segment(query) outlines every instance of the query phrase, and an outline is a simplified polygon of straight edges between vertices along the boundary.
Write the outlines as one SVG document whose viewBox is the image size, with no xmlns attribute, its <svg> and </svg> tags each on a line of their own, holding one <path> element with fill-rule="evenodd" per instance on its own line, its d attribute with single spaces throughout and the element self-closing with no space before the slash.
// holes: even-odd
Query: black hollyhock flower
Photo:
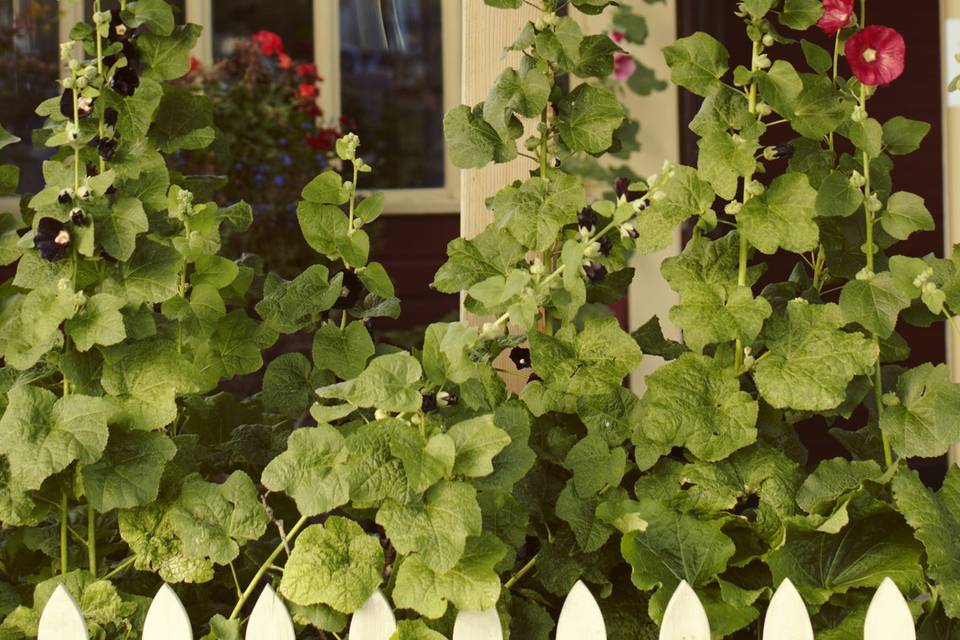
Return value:
<svg viewBox="0 0 960 640">
<path fill-rule="evenodd" d="M 636 191 L 632 191 L 628 188 L 632 182 L 628 177 L 618 177 L 614 184 L 615 191 L 618 198 L 626 198 L 626 200 L 631 202 L 640 198 L 641 194 Z"/>
<path fill-rule="evenodd" d="M 350 309 L 362 300 L 366 290 L 362 282 L 353 270 L 347 269 L 342 272 L 343 276 L 342 284 L 343 288 L 340 297 L 333 307 L 337 309 Z"/>
<path fill-rule="evenodd" d="M 609 256 L 612 250 L 614 242 L 610 236 L 604 236 L 597 241 L 600 246 L 599 250 L 602 256 Z"/>
<path fill-rule="evenodd" d="M 60 112 L 66 118 L 72 120 L 74 116 L 73 104 L 74 96 L 74 91 L 71 87 L 70 89 L 65 89 L 61 95 L 60 104 Z M 78 102 L 78 117 L 84 118 L 90 115 L 93 110 L 93 100 L 89 98 L 83 98 L 81 97 Z"/>
<path fill-rule="evenodd" d="M 459 404 L 459 396 L 455 393 L 451 392 L 447 392 L 444 398 L 444 402 L 449 406 L 453 406 Z"/>
<path fill-rule="evenodd" d="M 103 118 L 104 116 L 104 123 L 109 126 L 115 127 L 118 121 L 118 113 L 115 109 L 111 107 L 107 107 L 104 111 Z"/>
<path fill-rule="evenodd" d="M 129 65 L 117 69 L 114 73 L 110 85 L 119 95 L 127 97 L 132 96 L 140 84 L 140 79 L 138 73 Z"/>
<path fill-rule="evenodd" d="M 779 160 L 790 160 L 794 155 L 795 150 L 793 146 L 789 144 L 781 144 L 773 146 L 773 158 Z"/>
<path fill-rule="evenodd" d="M 110 185 L 105 191 L 105 195 L 112 195 L 116 193 L 117 191 L 116 187 L 114 185 Z"/>
<path fill-rule="evenodd" d="M 115 138 L 97 138 L 96 145 L 100 157 L 109 162 L 114 157 L 119 143 Z"/>
<path fill-rule="evenodd" d="M 531 366 L 530 350 L 528 348 L 520 347 L 514 347 L 511 351 L 509 355 L 510 360 L 512 361 L 518 370 L 522 370 Z"/>
<path fill-rule="evenodd" d="M 596 262 L 592 262 L 584 268 L 584 270 L 589 281 L 594 284 L 602 282 L 606 277 L 608 273 L 606 268 L 602 265 Z"/>
<path fill-rule="evenodd" d="M 141 69 L 141 58 L 140 53 L 136 45 L 129 41 L 123 43 L 121 51 L 104 57 L 104 63 L 107 68 L 112 68 L 119 62 L 121 55 L 126 59 L 126 66 L 131 68 L 138 73 Z"/>
<path fill-rule="evenodd" d="M 40 219 L 34 239 L 34 245 L 43 259 L 54 262 L 64 259 L 71 240 L 70 234 L 65 224 L 53 218 L 48 217 Z"/>
<path fill-rule="evenodd" d="M 589 229 L 593 228 L 598 222 L 598 215 L 592 208 L 588 207 L 583 209 L 579 212 L 577 217 L 579 228 Z"/>
<path fill-rule="evenodd" d="M 59 192 L 58 198 L 58 202 L 64 205 L 69 204 L 73 201 L 73 196 L 72 192 L 68 189 L 64 189 Z"/>
<path fill-rule="evenodd" d="M 74 225 L 78 226 L 83 227 L 87 226 L 88 221 L 82 209 L 77 208 L 71 211 L 71 221 Z"/>
<path fill-rule="evenodd" d="M 422 403 L 421 410 L 425 413 L 432 413 L 438 410 L 438 406 L 436 394 L 433 392 L 422 392 Z"/>
<path fill-rule="evenodd" d="M 111 16 L 107 38 L 111 42 L 124 42 L 130 39 L 135 33 L 135 29 L 127 26 L 122 20 L 120 9 L 115 8 L 110 10 Z"/>
</svg>

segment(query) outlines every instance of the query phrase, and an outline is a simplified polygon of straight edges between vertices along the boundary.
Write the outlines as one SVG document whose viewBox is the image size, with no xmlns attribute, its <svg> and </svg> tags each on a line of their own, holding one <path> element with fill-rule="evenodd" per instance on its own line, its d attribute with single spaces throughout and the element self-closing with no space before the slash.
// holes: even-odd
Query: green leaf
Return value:
<svg viewBox="0 0 960 640">
<path fill-rule="evenodd" d="M 832 56 L 826 49 L 803 38 L 801 41 L 801 46 L 806 62 L 811 69 L 819 74 L 824 74 L 832 68 L 833 64 Z"/>
<path fill-rule="evenodd" d="M 148 220 L 142 204 L 137 198 L 120 198 L 108 208 L 95 208 L 93 212 L 97 239 L 109 255 L 121 261 L 127 261 L 133 253 L 136 245 L 136 237 L 148 230 Z"/>
<path fill-rule="evenodd" d="M 275 342 L 277 335 L 247 316 L 241 308 L 230 313 L 220 320 L 209 342 L 211 361 L 220 367 L 225 378 L 254 373 L 263 366 L 261 351 Z"/>
<path fill-rule="evenodd" d="M 177 389 L 183 386 L 183 372 L 179 369 L 182 364 L 171 341 L 161 340 L 150 340 L 138 342 L 124 342 L 102 350 L 103 366 L 100 382 L 106 392 L 117 398 L 122 409 L 117 417 L 129 423 L 132 428 L 150 431 L 164 427 L 176 418 L 177 412 L 175 397 Z"/>
<path fill-rule="evenodd" d="M 715 198 L 715 194 L 709 183 L 702 179 L 694 168 L 677 165 L 669 176 L 662 178 L 658 185 L 663 195 L 656 200 L 643 212 L 639 215 L 637 227 L 642 230 L 636 245 L 636 251 L 641 255 L 646 255 L 665 248 L 670 245 L 673 240 L 677 225 L 694 215 L 698 215 L 709 211 Z"/>
<path fill-rule="evenodd" d="M 389 640 L 447 640 L 444 635 L 432 629 L 422 620 L 402 620 L 397 623 L 397 629 Z M 484 0 L 489 5 L 504 8 L 510 8 L 510 4 L 511 0 Z"/>
<path fill-rule="evenodd" d="M 0 125 L 0 150 L 12 144 L 15 144 L 21 141 L 21 138 L 17 137 L 6 130 Z"/>
<path fill-rule="evenodd" d="M 362 230 L 354 230 L 336 239 L 336 246 L 346 265 L 351 265 L 355 267 L 365 267 L 369 256 L 370 242 L 368 234 Z"/>
<path fill-rule="evenodd" d="M 342 288 L 342 277 L 335 277 L 328 282 L 328 270 L 324 265 L 316 264 L 308 267 L 291 281 L 286 281 L 274 274 L 268 275 L 263 285 L 263 298 L 255 307 L 257 312 L 272 329 L 282 333 L 294 333 L 315 322 L 338 301 Z"/>
<path fill-rule="evenodd" d="M 813 606 L 824 604 L 833 594 L 843 594 L 854 588 L 876 588 L 885 577 L 891 578 L 903 590 L 908 591 L 922 584 L 921 550 L 912 533 L 897 513 L 881 512 L 850 523 L 840 534 L 792 531 L 788 533 L 786 544 L 768 554 L 774 584 L 789 577 L 806 603 Z"/>
<path fill-rule="evenodd" d="M 918 149 L 931 128 L 929 123 L 909 119 L 902 116 L 895 116 L 883 124 L 883 143 L 886 147 L 886 151 L 893 155 L 904 155 L 912 153 Z"/>
<path fill-rule="evenodd" d="M 937 583 L 938 595 L 948 616 L 955 618 L 960 616 L 960 559 L 955 550 L 955 542 L 960 534 L 960 472 L 952 465 L 947 473 L 941 489 L 935 493 L 926 488 L 916 471 L 901 468 L 892 483 L 893 494 L 897 507 L 914 530 L 916 538 L 922 542 L 926 553 L 926 573 Z"/>
<path fill-rule="evenodd" d="M 24 491 L 39 489 L 45 479 L 64 470 L 73 462 L 92 463 L 98 460 L 103 452 L 108 440 L 107 424 L 112 412 L 110 405 L 105 399 L 75 394 L 60 398 L 42 388 L 26 385 L 17 385 L 7 393 L 8 404 L 0 422 L 0 454 L 7 457 L 13 485 Z"/>
<path fill-rule="evenodd" d="M 882 141 L 883 133 L 882 127 L 878 121 L 872 118 L 868 118 L 862 122 L 854 122 L 849 124 L 847 130 L 849 138 L 856 148 L 864 152 L 871 158 L 877 158 L 882 151 L 883 147 Z"/>
<path fill-rule="evenodd" d="M 311 404 L 315 388 L 313 371 L 308 359 L 302 353 L 284 353 L 269 363 L 265 371 L 262 384 L 262 401 L 265 409 L 295 419 L 301 416 Z"/>
<path fill-rule="evenodd" d="M 450 242 L 447 247 L 447 260 L 436 273 L 433 287 L 443 293 L 454 293 L 468 289 L 475 284 L 495 275 L 504 275 L 518 263 L 525 253 L 524 247 L 505 230 L 498 229 L 492 225 L 470 240 L 459 237 Z"/>
<path fill-rule="evenodd" d="M 328 512 L 349 501 L 349 486 L 346 474 L 345 463 L 348 454 L 343 437 L 337 430 L 328 425 L 321 424 L 315 427 L 296 430 L 289 437 L 286 451 L 272 460 L 263 471 L 261 482 L 272 491 L 284 491 L 293 498 L 301 515 L 316 515 Z"/>
<path fill-rule="evenodd" d="M 375 348 L 369 333 L 362 322 L 354 321 L 341 330 L 338 326 L 328 322 L 323 324 L 314 335 L 312 355 L 315 366 L 332 371 L 341 379 L 348 380 L 357 376 L 365 369 L 368 359 L 374 354 Z"/>
<path fill-rule="evenodd" d="M 740 178 L 753 175 L 756 169 L 755 157 L 760 145 L 755 141 L 732 136 L 728 131 L 712 130 L 698 141 L 698 172 L 713 188 L 719 196 L 725 199 L 734 199 L 737 193 Z"/>
<path fill-rule="evenodd" d="M 631 334 L 637 342 L 644 354 L 660 357 L 667 361 L 675 359 L 688 350 L 682 343 L 665 338 L 659 317 L 653 316 Z"/>
<path fill-rule="evenodd" d="M 199 25 L 191 24 L 177 26 L 169 36 L 160 35 L 155 33 L 145 33 L 137 38 L 137 47 L 147 68 L 144 77 L 159 80 L 172 80 L 183 76 L 190 70 L 190 53 L 195 46 L 202 29 Z"/>
<path fill-rule="evenodd" d="M 312 249 L 325 256 L 334 256 L 339 255 L 338 240 L 346 235 L 349 224 L 348 218 L 338 206 L 327 204 L 319 204 L 310 200 L 300 202 L 297 208 L 297 218 L 304 237 Z"/>
<path fill-rule="evenodd" d="M 539 116 L 546 106 L 550 91 L 551 85 L 545 73 L 536 68 L 529 69 L 523 75 L 514 69 L 508 68 L 500 74 L 490 91 L 483 105 L 483 114 L 484 120 L 505 136 L 514 112 L 525 117 Z"/>
<path fill-rule="evenodd" d="M 215 255 L 201 256 L 194 264 L 194 270 L 190 277 L 191 284 L 195 287 L 201 285 L 209 285 L 219 289 L 226 288 L 236 280 L 239 274 L 239 268 L 237 264 L 226 258 Z"/>
<path fill-rule="evenodd" d="M 615 95 L 610 91 L 587 84 L 580 84 L 558 103 L 558 122 L 561 139 L 572 151 L 584 151 L 591 154 L 598 154 L 607 150 L 612 146 L 615 132 L 621 125 L 625 116 L 624 109 Z"/>
<path fill-rule="evenodd" d="M 797 100 L 803 89 L 803 82 L 791 63 L 781 60 L 776 60 L 768 71 L 758 74 L 757 83 L 762 99 L 777 112 L 785 116 L 790 116 L 793 112 Z"/>
<path fill-rule="evenodd" d="M 729 68 L 729 53 L 721 43 L 706 33 L 698 32 L 688 37 L 677 40 L 674 44 L 663 49 L 664 56 L 671 71 L 671 80 L 676 84 L 689 90 L 698 95 L 706 96 L 721 85 L 720 80 Z"/>
<path fill-rule="evenodd" d="M 127 10 L 122 13 L 124 23 L 133 28 L 145 26 L 152 32 L 162 36 L 167 36 L 172 33 L 175 25 L 172 7 L 164 0 L 138 0 L 127 6 Z"/>
<path fill-rule="evenodd" d="M 172 460 L 177 452 L 174 442 L 162 433 L 135 431 L 113 428 L 102 458 L 92 464 L 83 465 L 82 472 L 84 492 L 91 505 L 100 513 L 106 513 L 115 509 L 128 509 L 151 503 L 157 499 L 161 478 L 165 465 Z"/>
<path fill-rule="evenodd" d="M 171 583 L 184 582 L 206 582 L 213 578 L 213 566 L 210 560 L 206 558 L 189 557 L 184 554 L 182 541 L 173 531 L 170 521 L 169 503 L 157 501 L 135 509 L 121 510 L 118 515 L 120 534 L 136 557 L 134 567 L 140 570 L 156 572 L 164 580 Z"/>
<path fill-rule="evenodd" d="M 644 469 L 653 465 L 660 455 L 665 455 L 674 447 L 685 447 L 699 459 L 711 461 L 720 460 L 755 441 L 758 406 L 748 393 L 742 392 L 735 371 L 708 357 L 687 353 L 647 377 L 647 391 L 641 400 L 641 417 L 633 437 L 639 453 L 643 451 L 643 458 L 636 461 Z"/>
<path fill-rule="evenodd" d="M 0 165 L 0 197 L 15 195 L 19 185 L 20 173 L 19 167 L 12 165 Z"/>
<path fill-rule="evenodd" d="M 685 341 L 694 351 L 701 351 L 706 345 L 731 341 L 737 339 L 748 345 L 752 343 L 760 332 L 764 322 L 772 313 L 771 305 L 762 297 L 754 297 L 750 287 L 738 287 L 728 293 L 721 287 L 704 284 L 690 285 L 683 291 L 680 304 L 670 309 L 670 320 L 684 332 Z"/>
<path fill-rule="evenodd" d="M 724 521 L 720 519 L 703 519 L 690 514 L 677 513 L 674 509 L 654 500 L 643 499 L 640 504 L 639 515 L 649 523 L 645 531 L 625 535 L 621 542 L 621 552 L 632 569 L 632 583 L 643 592 L 656 588 L 670 594 L 682 579 L 695 588 L 704 586 L 726 569 L 728 561 L 734 556 L 735 548 L 733 541 L 723 533 L 722 528 Z"/>
<path fill-rule="evenodd" d="M 404 474 L 403 461 L 393 456 L 394 431 L 405 428 L 404 423 L 394 418 L 369 422 L 351 432 L 347 439 L 347 447 L 350 453 L 348 463 L 347 474 L 349 481 L 351 503 L 355 508 L 375 508 L 387 501 L 407 504 L 411 498 L 409 483 Z"/>
<path fill-rule="evenodd" d="M 896 392 L 900 402 L 885 409 L 880 422 L 881 431 L 889 438 L 891 445 L 900 457 L 938 457 L 947 452 L 952 444 L 960 440 L 960 386 L 950 381 L 948 366 L 925 363 L 901 374 L 897 382 Z"/>
<path fill-rule="evenodd" d="M 328 170 L 313 178 L 304 188 L 301 193 L 301 197 L 305 200 L 317 204 L 328 204 L 338 206 L 347 203 L 349 199 L 349 190 L 343 188 L 343 181 L 340 175 L 332 170 Z"/>
<path fill-rule="evenodd" d="M 745 0 L 743 4 L 744 9 L 752 18 L 759 19 L 764 17 L 780 0 Z"/>
<path fill-rule="evenodd" d="M 492 207 L 496 216 L 496 223 L 499 227 L 507 229 L 518 242 L 532 250 L 546 250 L 555 240 L 562 226 L 576 222 L 577 214 L 587 203 L 583 183 L 575 176 L 555 172 L 548 174 L 548 179 L 533 177 L 518 186 L 507 186 L 494 197 Z"/>
<path fill-rule="evenodd" d="M 780 15 L 780 23 L 785 26 L 800 31 L 806 30 L 815 24 L 823 14 L 824 9 L 821 0 L 785 0 L 783 10 Z"/>
<path fill-rule="evenodd" d="M 819 241 L 819 229 L 814 219 L 817 193 L 810 184 L 806 175 L 799 173 L 788 173 L 776 178 L 762 195 L 747 201 L 738 215 L 741 231 L 750 244 L 766 254 L 771 255 L 781 248 L 799 254 L 817 248 Z"/>
<path fill-rule="evenodd" d="M 798 99 L 789 123 L 796 132 L 805 137 L 818 141 L 835 130 L 845 119 L 849 108 L 842 95 L 833 85 L 829 78 L 815 74 L 801 74 L 803 90 Z M 819 8 L 819 1 L 815 0 Z"/>
<path fill-rule="evenodd" d="M 501 138 L 496 129 L 483 119 L 482 115 L 464 104 L 447 112 L 444 119 L 444 135 L 448 154 L 452 163 L 459 168 L 479 168 L 499 158 L 503 161 L 511 158 L 511 154 L 506 150 L 510 147 Z M 512 154 L 516 154 L 515 145 Z"/>
<path fill-rule="evenodd" d="M 434 570 L 424 556 L 418 554 L 407 558 L 400 566 L 393 595 L 396 607 L 413 609 L 429 618 L 439 618 L 446 612 L 449 602 L 462 611 L 477 611 L 494 609 L 500 594 L 500 580 L 495 568 L 507 551 L 505 545 L 492 535 L 485 535 L 468 539 L 462 556 L 453 568 L 446 572 Z"/>
<path fill-rule="evenodd" d="M 159 242 L 141 237 L 134 252 L 129 261 L 119 266 L 125 293 L 129 303 L 136 305 L 160 303 L 178 294 L 178 279 L 182 258 L 175 249 Z"/>
<path fill-rule="evenodd" d="M 367 368 L 354 379 L 336 386 L 318 390 L 322 397 L 330 397 L 343 399 L 358 407 L 372 407 L 391 412 L 419 411 L 422 401 L 418 386 L 423 372 L 420 363 L 412 355 L 402 352 L 377 357 L 371 360 Z"/>
<path fill-rule="evenodd" d="M 218 564 L 227 564 L 239 555 L 239 543 L 255 540 L 262 536 L 270 519 L 251 479 L 243 471 L 235 471 L 221 484 L 208 483 L 195 474 L 185 478 L 180 494 L 170 512 L 170 523 L 173 530 L 183 543 L 184 553 L 190 557 L 208 558 Z"/>
<path fill-rule="evenodd" d="M 829 514 L 837 502 L 857 491 L 866 480 L 879 481 L 885 475 L 877 462 L 870 460 L 849 460 L 842 458 L 834 458 L 820 462 L 815 471 L 806 478 L 797 493 L 796 499 L 799 506 L 810 514 Z"/>
<path fill-rule="evenodd" d="M 888 338 L 894 332 L 900 312 L 909 307 L 911 303 L 911 297 L 889 272 L 882 272 L 867 280 L 854 279 L 848 282 L 843 288 L 839 300 L 839 304 L 845 320 L 849 323 L 856 323 L 881 338 Z"/>
<path fill-rule="evenodd" d="M 109 294 L 96 294 L 89 298 L 77 314 L 65 323 L 65 329 L 72 339 L 78 351 L 84 352 L 96 345 L 109 346 L 123 341 L 126 337 L 126 333 L 122 315 L 119 310 L 124 306 L 124 300 Z"/>
<path fill-rule="evenodd" d="M 380 584 L 384 565 L 384 553 L 379 540 L 368 534 L 356 523 L 343 517 L 330 517 L 321 525 L 314 525 L 305 529 L 296 540 L 296 545 L 287 561 L 279 589 L 281 594 L 295 603 L 303 605 L 324 604 L 344 613 L 352 613 L 361 607 Z"/>
<path fill-rule="evenodd" d="M 764 400 L 776 408 L 790 408 L 803 411 L 823 411 L 835 408 L 844 401 L 846 388 L 854 376 L 870 373 L 878 357 L 877 347 L 859 333 L 847 333 L 841 330 L 846 323 L 839 306 L 832 304 L 816 305 L 794 300 L 788 303 L 785 315 L 775 316 L 768 321 L 764 333 L 769 355 L 765 355 L 754 367 L 754 379 Z"/>
<path fill-rule="evenodd" d="M 832 172 L 822 181 L 817 194 L 816 205 L 816 215 L 822 217 L 845 217 L 854 213 L 863 203 L 863 192 L 850 184 L 850 180 L 844 173 Z"/>
<path fill-rule="evenodd" d="M 476 490 L 470 485 L 458 482 L 443 481 L 428 490 L 422 499 L 408 504 L 402 504 L 390 499 L 379 509 L 375 521 L 384 527 L 387 535 L 399 553 L 404 554 L 416 553 L 426 567 L 437 573 L 445 573 L 454 568 L 464 555 L 467 537 L 481 534 L 482 518 L 476 497 Z"/>
<path fill-rule="evenodd" d="M 384 266 L 377 262 L 371 262 L 364 267 L 357 269 L 357 275 L 368 290 L 373 293 L 384 298 L 392 298 L 395 294 L 395 289 Z"/>
<path fill-rule="evenodd" d="M 428 440 L 414 428 L 407 427 L 395 429 L 391 435 L 390 453 L 402 461 L 403 471 L 412 490 L 419 493 L 425 491 L 441 479 L 452 476 L 456 454 L 456 443 L 448 434 L 440 433 L 431 436 Z"/>
<path fill-rule="evenodd" d="M 1 326 L 0 339 L 6 364 L 21 370 L 30 369 L 51 349 L 59 348 L 63 343 L 63 335 L 60 330 L 60 324 L 74 315 L 81 298 L 69 288 L 54 288 L 37 289 L 26 294 L 20 302 L 19 307 L 14 306 L 8 311 L 10 319 Z M 28 252 L 19 264 L 18 275 L 27 262 L 26 256 L 36 255 Z M 44 283 L 48 288 L 50 284 L 58 282 L 59 279 Z"/>
<path fill-rule="evenodd" d="M 573 473 L 573 486 L 578 496 L 585 498 L 592 497 L 608 486 L 619 486 L 626 468 L 626 450 L 620 447 L 611 448 L 602 436 L 595 434 L 589 434 L 570 449 L 564 461 L 565 466 Z"/>
<path fill-rule="evenodd" d="M 156 113 L 154 122 L 149 132 L 151 138 L 162 152 L 170 153 L 183 149 L 189 150 L 206 148 L 214 139 L 215 133 L 213 125 L 213 106 L 207 97 L 193 94 L 188 87 L 165 84 L 163 88 L 163 96 Z"/>
<path fill-rule="evenodd" d="M 469 477 L 484 477 L 493 473 L 493 458 L 511 443 L 510 436 L 494 424 L 493 415 L 486 415 L 456 423 L 446 433 L 454 441 L 456 453 L 453 473 Z"/>
<path fill-rule="evenodd" d="M 896 239 L 905 240 L 913 233 L 919 231 L 931 231 L 935 229 L 935 223 L 932 216 L 926 206 L 923 198 L 908 192 L 896 192 L 888 199 L 886 209 L 880 218 L 880 222 L 885 232 Z"/>
</svg>

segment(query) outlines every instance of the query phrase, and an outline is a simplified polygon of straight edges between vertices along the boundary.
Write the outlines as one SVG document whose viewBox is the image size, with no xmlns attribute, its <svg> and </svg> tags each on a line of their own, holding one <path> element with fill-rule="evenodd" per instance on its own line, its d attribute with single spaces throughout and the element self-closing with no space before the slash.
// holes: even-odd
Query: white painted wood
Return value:
<svg viewBox="0 0 960 640">
<path fill-rule="evenodd" d="M 295 629 L 289 614 L 283 602 L 268 583 L 262 591 L 255 605 L 248 622 L 245 636 L 245 640 L 295 640 Z"/>
<path fill-rule="evenodd" d="M 389 640 L 397 628 L 395 618 L 390 606 L 383 594 L 378 589 L 358 611 L 354 613 L 350 626 L 349 633 L 350 640 Z"/>
<path fill-rule="evenodd" d="M 556 640 L 606 640 L 605 625 L 601 611 L 595 599 L 582 581 L 578 581 L 567 595 L 558 620 Z"/>
<path fill-rule="evenodd" d="M 685 580 L 681 582 L 671 598 L 666 608 L 659 636 L 660 640 L 711 640 L 708 618 L 702 604 L 694 591 Z"/>
<path fill-rule="evenodd" d="M 864 629 L 864 640 L 916 640 L 916 634 L 913 618 L 909 608 L 903 596 L 898 588 L 890 578 L 885 578 L 876 592 L 867 611 Z"/>
<path fill-rule="evenodd" d="M 191 623 L 187 613 L 182 603 L 172 588 L 165 583 L 157 593 L 146 615 L 142 640 L 193 640 Z"/>
<path fill-rule="evenodd" d="M 452 640 L 502 640 L 503 636 L 500 618 L 495 610 L 481 612 L 475 611 L 461 611 L 455 621 Z"/>
<path fill-rule="evenodd" d="M 38 630 L 38 640 L 88 640 L 87 627 L 81 610 L 67 589 L 62 584 L 57 586 L 44 608 L 40 618 Z"/>
<path fill-rule="evenodd" d="M 790 580 L 786 578 L 780 585 L 771 599 L 765 618 L 762 639 L 767 640 L 813 640 L 814 636 L 811 622 L 805 605 L 800 595 Z"/>
</svg>

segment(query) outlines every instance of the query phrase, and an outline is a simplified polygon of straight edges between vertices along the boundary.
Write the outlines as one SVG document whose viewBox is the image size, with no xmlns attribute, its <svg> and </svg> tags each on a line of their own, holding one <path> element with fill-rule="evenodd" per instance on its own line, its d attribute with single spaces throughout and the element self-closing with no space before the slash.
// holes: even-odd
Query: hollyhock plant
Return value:
<svg viewBox="0 0 960 640">
<path fill-rule="evenodd" d="M 625 53 L 616 53 L 614 56 L 614 67 L 613 76 L 618 80 L 624 82 L 628 80 L 636 72 L 637 64 L 632 55 Z"/>
<path fill-rule="evenodd" d="M 881 86 L 889 84 L 899 77 L 904 71 L 906 46 L 902 35 L 894 29 L 884 26 L 874 25 L 866 28 L 847 39 L 845 47 L 845 55 L 855 76 L 862 84 L 870 86 Z"/>
<path fill-rule="evenodd" d="M 849 25 L 854 14 L 854 0 L 823 0 L 824 13 L 816 24 L 826 35 L 833 37 L 841 30 Z"/>
</svg>

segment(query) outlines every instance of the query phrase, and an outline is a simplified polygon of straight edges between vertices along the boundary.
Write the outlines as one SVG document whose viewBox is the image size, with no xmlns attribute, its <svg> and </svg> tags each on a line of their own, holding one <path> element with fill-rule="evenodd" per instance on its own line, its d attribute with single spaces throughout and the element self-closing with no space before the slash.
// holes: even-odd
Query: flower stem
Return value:
<svg viewBox="0 0 960 640">
<path fill-rule="evenodd" d="M 61 574 L 65 574 L 69 572 L 68 551 L 68 504 L 66 490 L 61 490 L 60 511 L 60 570 Z"/>
<path fill-rule="evenodd" d="M 308 521 L 308 516 L 302 516 L 295 524 L 287 535 L 275 548 L 261 565 L 239 599 L 229 617 L 230 621 L 236 619 L 239 615 L 244 605 L 249 599 L 262 578 L 273 564 L 275 560 L 288 544 L 306 524 Z"/>
<path fill-rule="evenodd" d="M 527 563 L 504 583 L 504 589 L 507 590 L 511 589 L 517 582 L 533 569 L 537 562 L 539 556 L 539 552 L 531 558 Z"/>
<path fill-rule="evenodd" d="M 130 556 L 124 560 L 118 565 L 113 569 L 104 575 L 103 578 L 104 580 L 108 580 L 112 578 L 130 566 L 135 562 L 136 556 Z"/>
<path fill-rule="evenodd" d="M 96 511 L 92 505 L 88 501 L 87 510 L 87 540 L 88 562 L 90 572 L 95 578 L 97 574 L 97 560 L 96 537 Z"/>
<path fill-rule="evenodd" d="M 101 79 L 101 90 L 106 84 L 103 75 L 103 67 L 102 38 L 100 32 L 100 25 L 95 23 L 96 39 L 96 50 L 98 75 Z M 105 108 L 102 108 L 100 114 L 98 126 L 98 134 L 100 139 L 103 139 L 105 129 L 104 124 Z M 101 0 L 94 0 L 93 12 L 96 14 L 101 12 Z M 105 172 L 106 164 L 105 158 L 99 157 L 99 168 L 101 173 Z"/>
</svg>

